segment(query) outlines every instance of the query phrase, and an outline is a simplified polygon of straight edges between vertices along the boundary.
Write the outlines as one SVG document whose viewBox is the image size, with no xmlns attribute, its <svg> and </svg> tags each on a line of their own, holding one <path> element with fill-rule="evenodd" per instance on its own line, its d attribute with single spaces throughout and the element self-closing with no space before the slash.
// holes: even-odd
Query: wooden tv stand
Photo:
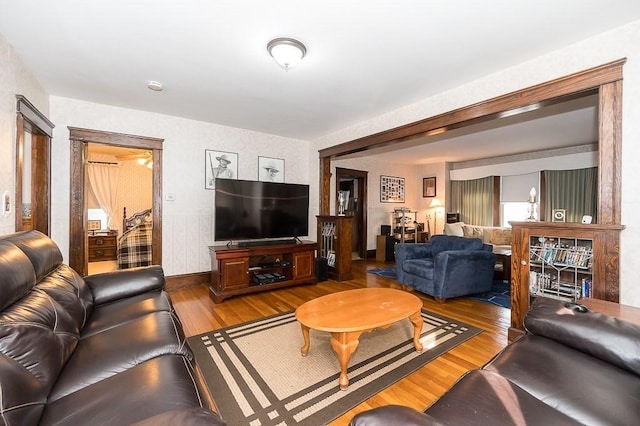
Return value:
<svg viewBox="0 0 640 426">
<path fill-rule="evenodd" d="M 306 241 L 299 243 L 294 243 L 259 245 L 245 247 L 231 246 L 209 246 L 211 261 L 211 280 L 208 293 L 215 303 L 220 303 L 225 299 L 232 296 L 270 290 L 300 284 L 316 284 L 315 267 L 315 253 L 317 246 L 316 242 Z M 265 274 L 272 274 L 272 278 L 265 280 Z M 257 278 L 260 273 L 262 282 Z M 276 280 L 278 275 L 282 280 Z"/>
</svg>

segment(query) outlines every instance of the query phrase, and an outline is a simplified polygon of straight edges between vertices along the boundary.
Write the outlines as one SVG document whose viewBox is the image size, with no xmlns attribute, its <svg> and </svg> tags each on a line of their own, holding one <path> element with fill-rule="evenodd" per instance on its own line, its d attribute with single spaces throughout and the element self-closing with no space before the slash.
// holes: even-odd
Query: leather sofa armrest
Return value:
<svg viewBox="0 0 640 426">
<path fill-rule="evenodd" d="M 349 423 L 350 426 L 440 426 L 443 424 L 429 415 L 409 407 L 397 405 L 388 405 L 363 412 L 356 415 Z"/>
<path fill-rule="evenodd" d="M 195 407 L 186 409 L 174 410 L 159 414 L 133 424 L 133 426 L 172 426 L 176 425 L 187 426 L 223 426 L 228 425 L 216 413 L 204 408 Z"/>
<path fill-rule="evenodd" d="M 159 291 L 164 289 L 165 283 L 164 275 L 162 267 L 158 265 L 153 266 L 134 268 L 86 276 L 84 279 L 90 288 L 94 298 L 94 303 L 98 305 L 150 291 Z"/>
<path fill-rule="evenodd" d="M 620 320 L 603 314 L 590 311 L 581 312 L 580 307 L 563 301 L 538 296 L 534 301 L 524 320 L 525 329 L 530 334 L 545 337 L 636 374 L 640 376 L 640 325 Z"/>
</svg>

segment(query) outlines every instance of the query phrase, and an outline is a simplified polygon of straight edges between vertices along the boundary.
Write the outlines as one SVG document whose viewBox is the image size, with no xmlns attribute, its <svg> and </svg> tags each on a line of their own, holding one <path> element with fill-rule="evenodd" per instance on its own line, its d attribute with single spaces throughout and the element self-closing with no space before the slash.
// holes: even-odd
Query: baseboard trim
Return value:
<svg viewBox="0 0 640 426">
<path fill-rule="evenodd" d="M 197 273 L 194 273 L 178 275 L 168 276 L 165 277 L 165 284 L 166 290 L 176 290 L 203 285 L 208 286 L 210 282 L 210 272 L 201 272 Z"/>
</svg>

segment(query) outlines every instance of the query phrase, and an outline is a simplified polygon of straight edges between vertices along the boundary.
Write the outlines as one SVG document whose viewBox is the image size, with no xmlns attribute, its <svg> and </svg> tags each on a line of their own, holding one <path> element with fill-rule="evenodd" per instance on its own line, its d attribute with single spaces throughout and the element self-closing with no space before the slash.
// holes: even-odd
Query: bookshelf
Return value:
<svg viewBox="0 0 640 426">
<path fill-rule="evenodd" d="M 349 216 L 317 216 L 318 250 L 318 256 L 327 260 L 328 274 L 329 278 L 339 281 L 351 279 L 353 276 L 351 269 L 351 234 L 353 217 Z"/>
<path fill-rule="evenodd" d="M 587 294 L 590 298 L 619 303 L 619 277 L 620 231 L 625 227 L 621 225 L 589 224 L 553 222 L 510 222 L 512 229 L 511 285 L 511 326 L 509 330 L 509 340 L 513 340 L 524 333 L 523 319 L 529 308 L 532 297 L 550 297 L 575 302 Z"/>
<path fill-rule="evenodd" d="M 584 297 L 590 297 L 592 280 L 593 254 L 593 239 L 567 238 L 544 235 L 531 235 L 529 239 L 529 279 L 530 295 L 548 297 L 574 302 Z"/>
</svg>

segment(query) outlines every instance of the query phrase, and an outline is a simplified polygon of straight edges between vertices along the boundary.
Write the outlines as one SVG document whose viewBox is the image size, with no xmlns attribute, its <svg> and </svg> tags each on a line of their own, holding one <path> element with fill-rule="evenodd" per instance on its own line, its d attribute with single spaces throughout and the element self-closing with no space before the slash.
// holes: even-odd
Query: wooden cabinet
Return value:
<svg viewBox="0 0 640 426">
<path fill-rule="evenodd" d="M 610 225 L 546 222 L 512 222 L 511 291 L 511 326 L 509 330 L 509 341 L 524 333 L 523 319 L 530 306 L 531 297 L 552 297 L 567 300 L 577 299 L 582 296 L 580 288 L 583 279 L 590 279 L 590 298 L 619 303 L 619 260 L 620 232 L 624 227 L 620 225 Z"/>
<path fill-rule="evenodd" d="M 352 230 L 352 216 L 317 216 L 319 256 L 327 259 L 328 273 L 329 278 L 339 281 L 351 279 L 353 276 L 351 268 L 352 256 L 351 250 Z"/>
<path fill-rule="evenodd" d="M 89 235 L 88 240 L 88 262 L 115 260 L 117 259 L 117 242 L 118 236 L 117 231 L 111 231 L 107 234 L 103 235 Z"/>
<path fill-rule="evenodd" d="M 291 243 L 271 245 L 259 245 L 246 247 L 230 246 L 209 246 L 211 261 L 211 279 L 209 289 L 209 294 L 216 304 L 231 296 L 263 291 L 300 284 L 316 284 L 314 255 L 318 244 L 314 242 L 304 241 L 300 243 Z"/>
</svg>

